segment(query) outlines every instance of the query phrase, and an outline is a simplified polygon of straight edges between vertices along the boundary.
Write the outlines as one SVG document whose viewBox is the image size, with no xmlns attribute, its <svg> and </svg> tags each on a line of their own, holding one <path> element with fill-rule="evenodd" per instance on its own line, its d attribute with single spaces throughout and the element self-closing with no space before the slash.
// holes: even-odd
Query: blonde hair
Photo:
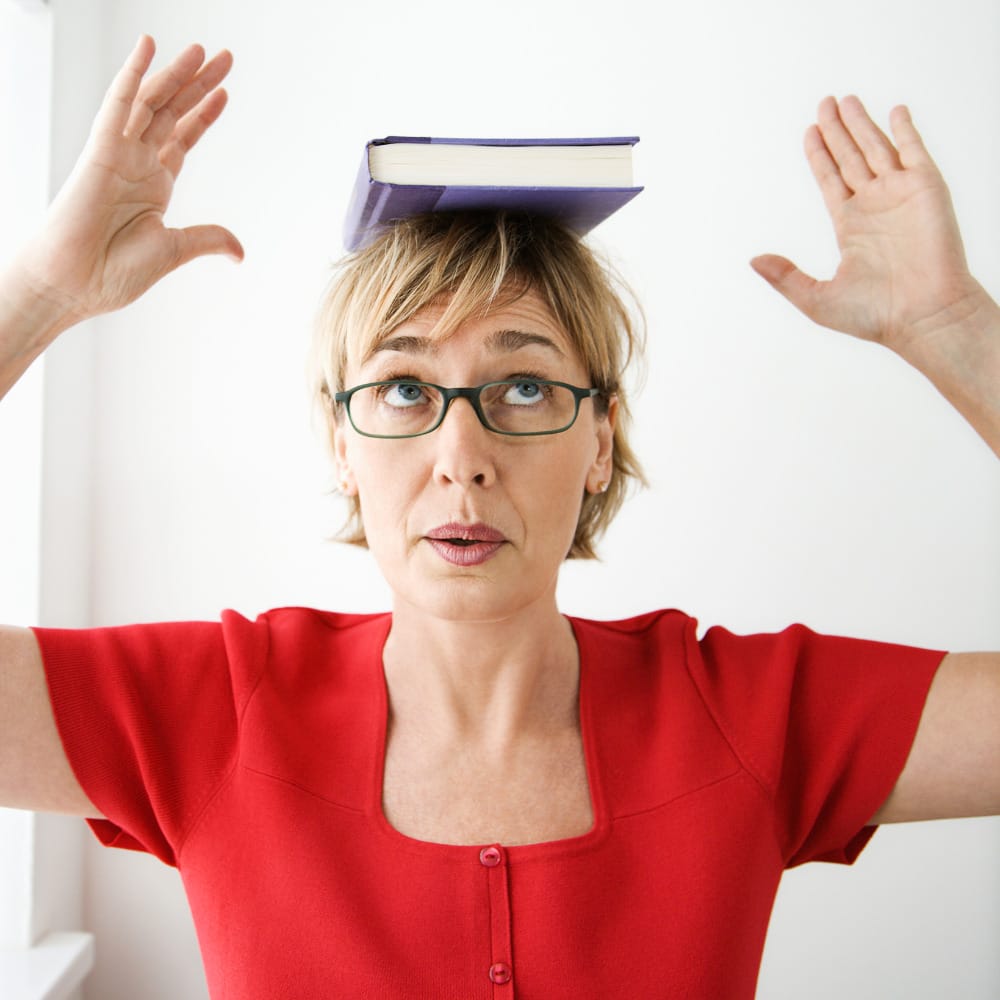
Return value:
<svg viewBox="0 0 1000 1000">
<path fill-rule="evenodd" d="M 398 327 L 432 304 L 446 306 L 432 333 L 445 337 L 470 317 L 508 304 L 530 290 L 540 295 L 576 349 L 600 395 L 594 400 L 600 414 L 615 395 L 618 405 L 613 444 L 613 471 L 606 492 L 582 496 L 579 520 L 568 558 L 596 558 L 595 544 L 622 505 L 632 483 L 646 483 L 642 470 L 628 440 L 630 413 L 622 381 L 625 368 L 642 353 L 644 334 L 642 311 L 626 284 L 578 237 L 552 220 L 506 212 L 431 213 L 396 222 L 369 245 L 340 261 L 319 311 L 313 348 L 312 375 L 314 397 L 322 412 L 331 442 L 343 408 L 332 399 L 342 389 L 348 364 L 359 363 Z M 358 498 L 352 497 L 349 521 L 337 538 L 352 544 L 367 546 Z"/>
</svg>

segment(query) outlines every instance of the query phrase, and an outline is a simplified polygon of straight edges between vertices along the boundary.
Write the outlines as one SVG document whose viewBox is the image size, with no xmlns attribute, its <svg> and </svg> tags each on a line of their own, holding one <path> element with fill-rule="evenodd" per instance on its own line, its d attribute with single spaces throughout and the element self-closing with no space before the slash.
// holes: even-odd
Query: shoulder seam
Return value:
<svg viewBox="0 0 1000 1000">
<path fill-rule="evenodd" d="M 752 761 L 751 755 L 744 749 L 737 738 L 732 734 L 711 702 L 707 697 L 698 677 L 691 666 L 690 645 L 695 641 L 692 635 L 692 629 L 688 628 L 685 633 L 684 642 L 684 666 L 703 706 L 721 735 L 742 766 L 753 779 L 769 801 L 774 802 L 775 790 Z"/>
<path fill-rule="evenodd" d="M 199 825 L 211 805 L 230 781 L 239 764 L 242 750 L 242 742 L 241 738 L 243 719 L 256 692 L 265 674 L 271 645 L 270 622 L 266 628 L 266 642 L 259 661 L 257 675 L 248 693 L 242 706 L 237 705 L 234 696 L 234 708 L 236 736 L 236 747 L 229 766 L 222 774 L 217 784 L 210 792 L 185 829 L 180 832 L 173 850 L 174 857 L 179 862 L 183 849 Z M 221 640 L 225 646 L 225 631 L 220 621 L 220 634 Z M 227 649 L 227 663 L 229 658 Z"/>
</svg>

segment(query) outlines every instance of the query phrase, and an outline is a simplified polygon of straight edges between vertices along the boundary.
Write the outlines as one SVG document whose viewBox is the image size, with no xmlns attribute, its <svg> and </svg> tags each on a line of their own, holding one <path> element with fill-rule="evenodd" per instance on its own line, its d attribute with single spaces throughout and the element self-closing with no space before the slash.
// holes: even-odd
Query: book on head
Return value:
<svg viewBox="0 0 1000 1000">
<path fill-rule="evenodd" d="M 402 218 L 430 211 L 509 210 L 556 218 L 582 236 L 637 195 L 643 189 L 632 184 L 632 150 L 639 137 L 552 139 L 462 139 L 392 136 L 367 143 L 344 225 L 344 245 L 349 250 L 359 249 L 372 240 L 385 225 Z"/>
</svg>

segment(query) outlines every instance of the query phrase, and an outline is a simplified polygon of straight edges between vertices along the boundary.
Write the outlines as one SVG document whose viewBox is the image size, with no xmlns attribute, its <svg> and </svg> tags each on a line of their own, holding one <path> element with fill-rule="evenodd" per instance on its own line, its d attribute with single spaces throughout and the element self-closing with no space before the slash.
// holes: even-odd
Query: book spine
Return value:
<svg viewBox="0 0 1000 1000">
<path fill-rule="evenodd" d="M 372 180 L 365 165 L 354 190 L 344 225 L 344 243 L 347 250 L 352 251 L 361 248 L 377 236 L 380 227 L 394 220 L 434 210 L 446 188 L 439 186 L 415 185 L 394 185 Z"/>
<path fill-rule="evenodd" d="M 367 227 L 368 220 L 375 209 L 373 202 L 377 202 L 379 192 L 371 190 L 373 184 L 370 174 L 368 155 L 368 147 L 366 147 L 352 192 L 344 222 L 343 231 L 345 248 L 349 251 L 356 249 L 360 242 L 360 236 Z"/>
</svg>

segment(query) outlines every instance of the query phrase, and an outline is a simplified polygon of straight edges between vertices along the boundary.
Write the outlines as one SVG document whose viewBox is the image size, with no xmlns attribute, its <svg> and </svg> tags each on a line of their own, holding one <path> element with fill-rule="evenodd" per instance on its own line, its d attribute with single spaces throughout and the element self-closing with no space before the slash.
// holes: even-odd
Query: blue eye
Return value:
<svg viewBox="0 0 1000 1000">
<path fill-rule="evenodd" d="M 423 387 L 415 383 L 400 383 L 383 387 L 384 391 L 383 398 L 387 405 L 400 408 L 412 407 L 426 401 Z"/>
<path fill-rule="evenodd" d="M 543 399 L 545 387 L 534 381 L 518 381 L 509 383 L 502 400 L 509 405 L 522 406 L 534 404 Z"/>
</svg>

